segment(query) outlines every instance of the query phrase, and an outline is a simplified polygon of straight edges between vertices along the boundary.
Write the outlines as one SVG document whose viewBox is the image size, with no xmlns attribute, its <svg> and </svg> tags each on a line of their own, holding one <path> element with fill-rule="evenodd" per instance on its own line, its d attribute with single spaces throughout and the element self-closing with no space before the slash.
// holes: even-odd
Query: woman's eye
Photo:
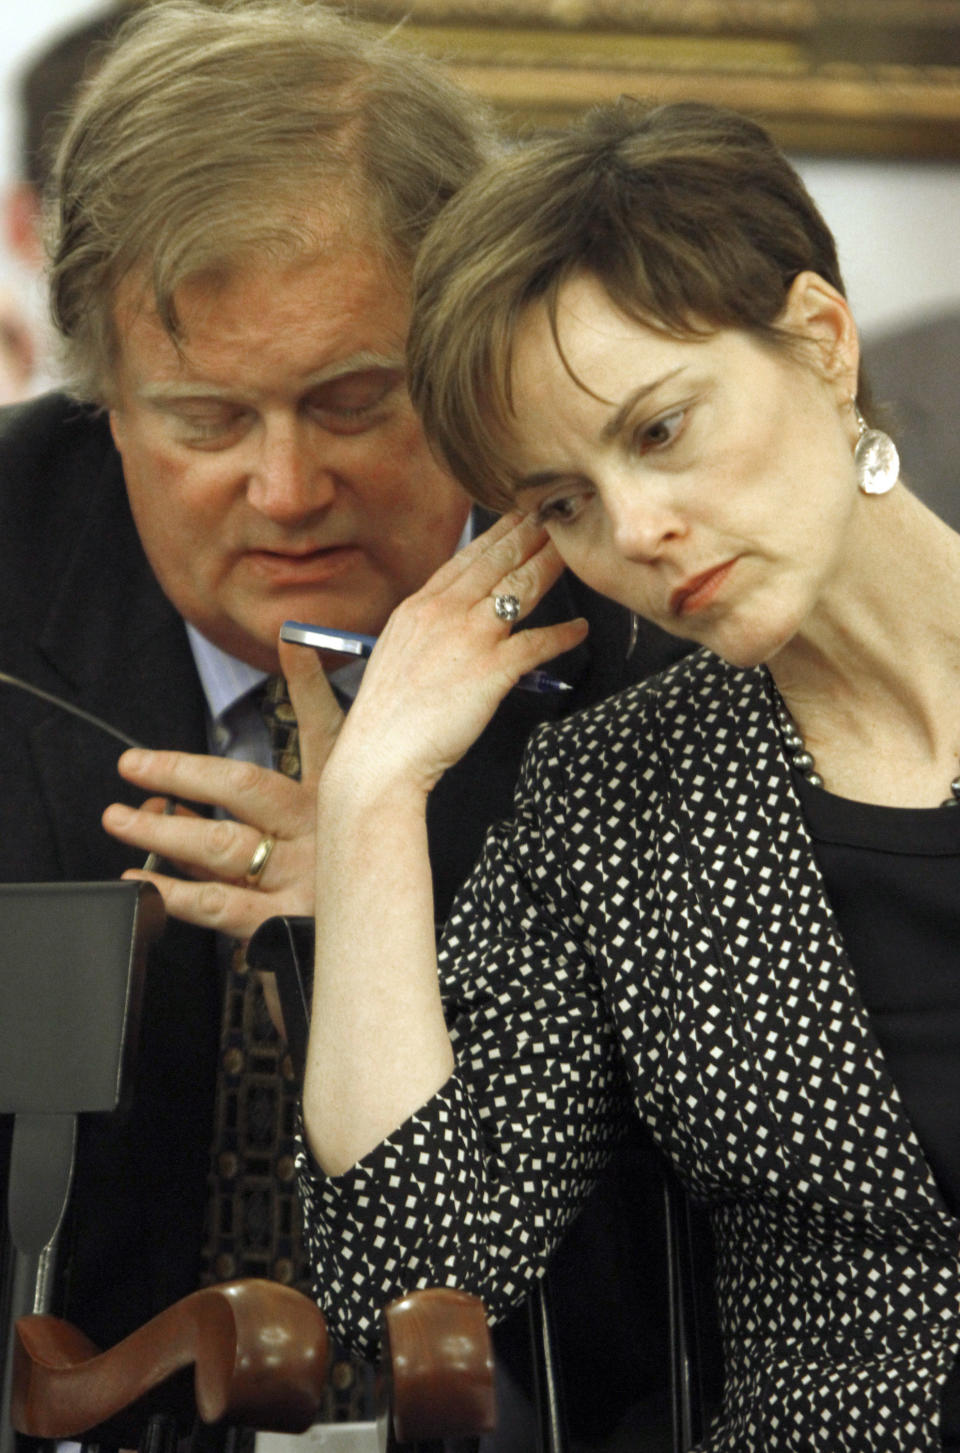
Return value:
<svg viewBox="0 0 960 1453">
<path fill-rule="evenodd" d="M 584 502 L 583 495 L 557 497 L 542 502 L 536 509 L 536 520 L 540 525 L 559 524 L 568 524 L 573 522 L 581 512 Z"/>
<path fill-rule="evenodd" d="M 635 446 L 642 452 L 663 449 L 672 443 L 682 427 L 685 417 L 685 410 L 678 409 L 638 429 L 634 437 Z"/>
</svg>

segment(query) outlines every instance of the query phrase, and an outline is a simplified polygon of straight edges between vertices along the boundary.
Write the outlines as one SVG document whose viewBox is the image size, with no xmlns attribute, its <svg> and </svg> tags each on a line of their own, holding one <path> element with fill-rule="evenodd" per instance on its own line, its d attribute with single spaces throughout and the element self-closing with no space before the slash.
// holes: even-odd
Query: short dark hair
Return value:
<svg viewBox="0 0 960 1453">
<path fill-rule="evenodd" d="M 556 335 L 556 300 L 563 283 L 578 273 L 593 274 L 622 313 L 675 336 L 698 336 L 724 327 L 745 330 L 779 345 L 796 344 L 775 325 L 797 275 L 809 269 L 844 292 L 833 236 L 798 175 L 760 124 L 725 108 L 694 102 L 651 106 L 624 99 L 589 112 L 578 124 L 533 140 L 479 173 L 451 204 L 428 237 L 419 255 L 408 356 L 410 391 L 428 435 L 450 469 L 474 496 L 499 508 L 510 503 L 511 369 L 516 324 L 530 303 L 544 300 Z"/>
</svg>

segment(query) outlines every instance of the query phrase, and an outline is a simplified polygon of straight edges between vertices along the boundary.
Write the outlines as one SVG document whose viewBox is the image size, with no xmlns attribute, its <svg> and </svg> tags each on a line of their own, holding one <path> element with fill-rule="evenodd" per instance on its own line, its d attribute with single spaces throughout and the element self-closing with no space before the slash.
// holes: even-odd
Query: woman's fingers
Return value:
<svg viewBox="0 0 960 1453">
<path fill-rule="evenodd" d="M 475 599 L 495 592 L 503 579 L 519 568 L 532 556 L 545 548 L 552 558 L 556 553 L 543 527 L 530 515 L 512 513 L 502 517 L 455 555 L 431 577 L 420 593 L 429 596 L 452 590 L 458 594 L 465 593 Z"/>
<path fill-rule="evenodd" d="M 547 538 L 520 563 L 505 570 L 486 594 L 477 603 L 477 609 L 491 609 L 494 616 L 507 622 L 523 620 L 535 607 L 560 576 L 564 568 L 563 562 L 552 542 Z M 501 615 L 496 603 L 504 598 L 516 601 L 516 616 Z"/>
<path fill-rule="evenodd" d="M 575 618 L 556 625 L 526 629 L 512 634 L 500 647 L 498 657 L 500 668 L 511 683 L 557 656 L 573 649 L 585 639 L 589 629 L 588 622 L 583 618 Z"/>
<path fill-rule="evenodd" d="M 526 520 L 501 521 L 481 542 L 458 574 L 443 568 L 423 587 L 394 611 L 369 662 L 357 702 L 350 714 L 337 760 L 343 773 L 352 776 L 357 792 L 368 785 L 375 797 L 380 785 L 428 793 L 442 774 L 464 754 L 486 726 L 503 698 L 523 674 L 580 643 L 587 631 L 586 622 L 574 621 L 535 630 L 512 631 L 513 619 L 525 618 L 562 571 L 562 563 L 544 533 Z M 495 609 L 497 595 L 517 597 L 516 616 L 509 620 Z"/>
<path fill-rule="evenodd" d="M 140 810 L 113 803 L 103 814 L 104 827 L 119 839 L 176 867 L 187 878 L 140 870 L 134 874 L 157 884 L 172 915 L 243 938 L 272 913 L 312 913 L 317 782 L 343 725 L 343 714 L 314 650 L 281 641 L 280 659 L 299 727 L 301 782 L 247 763 L 194 754 L 133 749 L 122 754 L 118 769 L 127 780 L 154 796 Z M 576 621 L 539 629 L 512 631 L 514 619 L 523 621 L 562 572 L 562 562 L 545 532 L 531 518 L 516 515 L 505 517 L 459 553 L 393 615 L 373 659 L 357 716 L 351 757 L 363 761 L 372 754 L 380 771 L 394 772 L 393 763 L 412 765 L 417 779 L 429 785 L 468 748 L 518 677 L 576 645 L 586 633 L 586 622 Z M 184 807 L 165 815 L 164 799 L 211 805 L 228 815 L 216 818 L 201 816 Z M 496 610 L 496 596 L 515 597 L 516 614 Z"/>
<path fill-rule="evenodd" d="M 515 512 L 500 517 L 487 529 L 458 551 L 434 573 L 421 589 L 422 593 L 433 594 L 449 588 L 470 571 L 491 571 L 490 584 L 494 582 L 498 574 L 521 560 L 523 547 L 519 542 L 527 533 L 523 526 L 530 519 Z M 511 536 L 515 537 L 512 543 L 502 544 Z M 514 559 L 510 558 L 518 549 L 522 552 Z M 518 526 L 521 533 L 517 537 Z M 500 555 L 494 554 L 499 549 Z"/>
</svg>

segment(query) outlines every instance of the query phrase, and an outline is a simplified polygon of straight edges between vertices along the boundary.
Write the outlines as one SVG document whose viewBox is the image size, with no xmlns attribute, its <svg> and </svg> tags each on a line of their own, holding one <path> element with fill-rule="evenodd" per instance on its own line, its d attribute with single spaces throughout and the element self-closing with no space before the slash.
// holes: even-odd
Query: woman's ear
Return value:
<svg viewBox="0 0 960 1453">
<path fill-rule="evenodd" d="M 835 287 L 813 271 L 804 271 L 796 277 L 790 287 L 785 305 L 776 325 L 797 338 L 808 340 L 813 346 L 811 353 L 813 363 L 826 381 L 836 383 L 844 399 L 855 397 L 860 352 L 858 333 L 847 301 Z"/>
</svg>

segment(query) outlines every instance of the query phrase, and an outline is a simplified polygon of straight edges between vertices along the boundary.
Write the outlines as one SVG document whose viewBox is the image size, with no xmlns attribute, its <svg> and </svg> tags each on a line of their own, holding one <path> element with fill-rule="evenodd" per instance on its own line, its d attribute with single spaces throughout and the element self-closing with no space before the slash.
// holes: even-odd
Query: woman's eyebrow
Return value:
<svg viewBox="0 0 960 1453">
<path fill-rule="evenodd" d="M 681 364 L 651 382 L 640 386 L 625 399 L 612 417 L 602 428 L 600 437 L 605 442 L 619 433 L 628 417 L 637 404 L 682 372 L 686 365 Z"/>
<path fill-rule="evenodd" d="M 570 477 L 570 471 L 556 470 L 545 470 L 525 476 L 514 484 L 514 493 L 518 494 L 553 484 L 557 480 Z"/>
</svg>

